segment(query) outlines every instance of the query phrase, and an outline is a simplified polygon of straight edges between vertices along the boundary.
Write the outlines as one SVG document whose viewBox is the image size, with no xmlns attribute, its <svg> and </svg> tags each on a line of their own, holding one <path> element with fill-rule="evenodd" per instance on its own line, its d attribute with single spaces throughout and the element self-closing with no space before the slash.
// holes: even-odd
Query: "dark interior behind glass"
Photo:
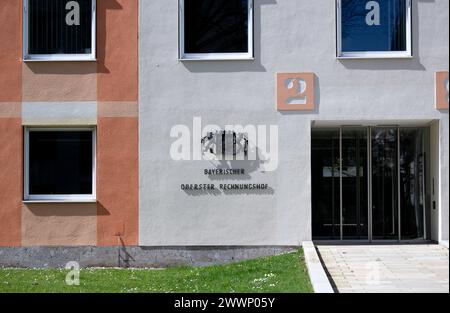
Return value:
<svg viewBox="0 0 450 313">
<path fill-rule="evenodd" d="M 312 132 L 312 153 L 311 157 L 313 161 L 311 165 L 312 193 L 312 232 L 315 239 L 340 239 L 340 166 L 339 162 L 340 150 L 340 146 L 339 139 L 340 133 L 339 129 L 314 129 Z"/>
<path fill-rule="evenodd" d="M 55 0 L 29 0 L 29 4 L 28 8 L 29 12 L 28 42 L 30 54 L 88 54 L 92 53 L 92 46 L 91 42 L 92 38 L 92 0 L 77 0 L 80 6 L 80 25 L 67 25 L 66 20 L 66 14 L 72 11 L 66 9 L 66 5 L 67 1 Z"/>
<path fill-rule="evenodd" d="M 93 163 L 92 131 L 30 131 L 29 136 L 29 191 L 30 195 L 66 195 L 77 194 L 81 195 L 92 194 L 92 169 Z"/>
<path fill-rule="evenodd" d="M 313 239 L 334 239 L 409 240 L 424 239 L 427 190 L 426 182 L 427 154 L 429 143 L 426 139 L 429 135 L 427 128 L 399 127 L 343 127 L 339 129 L 312 129 L 312 136 L 312 231 Z"/>
<path fill-rule="evenodd" d="M 184 25 L 185 53 L 244 53 L 248 52 L 248 0 L 184 0 Z"/>
</svg>

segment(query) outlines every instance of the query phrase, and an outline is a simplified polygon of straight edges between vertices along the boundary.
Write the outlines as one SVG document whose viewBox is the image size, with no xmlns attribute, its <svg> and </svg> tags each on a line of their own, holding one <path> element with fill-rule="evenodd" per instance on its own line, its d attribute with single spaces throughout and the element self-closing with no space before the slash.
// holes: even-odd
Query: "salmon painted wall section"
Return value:
<svg viewBox="0 0 450 313">
<path fill-rule="evenodd" d="M 0 246 L 19 246 L 21 242 L 21 210 L 22 188 L 22 159 L 18 156 L 22 155 L 21 96 L 21 11 L 21 2 L 17 0 L 1 0 L 0 19 L 1 23 L 0 32 L 0 144 Z"/>
<path fill-rule="evenodd" d="M 99 117 L 97 129 L 97 143 L 98 147 L 97 162 L 97 195 L 98 203 L 97 226 L 97 244 L 101 246 L 108 246 L 120 244 L 133 245 L 138 245 L 138 134 L 138 118 L 115 118 Z"/>
<path fill-rule="evenodd" d="M 22 97 L 23 101 L 32 102 L 41 102 L 46 101 L 51 102 L 86 101 L 95 101 L 97 98 L 97 90 L 96 86 L 97 82 L 97 67 L 95 62 L 23 62 L 22 71 L 23 82 L 22 91 Z"/>
<path fill-rule="evenodd" d="M 101 246 L 111 246 L 120 244 L 129 245 L 138 245 L 138 239 L 138 95 L 138 0 L 105 0 L 97 2 L 98 69 L 97 84 L 98 115 L 97 128 L 97 193 L 98 205 L 97 228 L 97 244 Z"/>
<path fill-rule="evenodd" d="M 97 53 L 98 79 L 97 83 L 98 91 L 98 101 L 137 101 L 138 95 L 138 0 L 103 0 L 97 2 Z"/>
<path fill-rule="evenodd" d="M 95 203 L 91 204 L 82 204 L 67 203 L 63 204 L 24 204 L 22 208 L 22 246 L 96 246 L 96 217 L 97 211 Z"/>
<path fill-rule="evenodd" d="M 0 246 L 21 246 L 21 222 L 22 188 L 22 160 L 20 156 L 22 155 L 22 127 L 20 117 L 3 117 L 0 111 L 0 206 Z"/>
<path fill-rule="evenodd" d="M 21 31 L 21 13 L 22 15 L 21 1 L 17 0 L 2 0 L 0 8 L 0 22 L 1 20 L 0 34 L 0 102 L 21 102 L 21 69 L 22 63 L 21 59 L 22 51 L 21 53 L 22 46 L 21 42 L 22 38 Z"/>
<path fill-rule="evenodd" d="M 435 105 L 438 110 L 448 110 L 449 108 L 449 72 L 447 71 L 439 71 L 441 72 L 436 72 L 435 76 L 436 92 L 435 101 Z"/>
<path fill-rule="evenodd" d="M 0 246 L 97 245 L 138 245 L 138 0 L 97 0 L 97 62 L 22 62 L 22 0 L 1 0 L 0 5 L 0 19 L 2 23 L 0 30 L 0 44 Z M 97 166 L 97 204 L 23 204 L 23 157 L 23 125 L 43 125 L 55 117 L 56 112 L 46 112 L 45 107 L 58 106 L 58 125 L 81 126 L 97 124 Z M 83 117 L 91 114 L 93 104 L 97 109 L 93 120 L 81 119 L 74 125 L 73 111 Z"/>
<path fill-rule="evenodd" d="M 96 123 L 95 114 L 97 95 L 97 62 L 21 62 L 22 84 L 22 126 L 48 126 L 55 125 L 71 127 L 91 125 Z M 44 203 L 40 204 L 22 204 L 21 209 L 21 246 L 48 246 L 61 245 L 65 246 L 96 245 L 96 235 L 97 213 L 96 204 Z"/>
</svg>

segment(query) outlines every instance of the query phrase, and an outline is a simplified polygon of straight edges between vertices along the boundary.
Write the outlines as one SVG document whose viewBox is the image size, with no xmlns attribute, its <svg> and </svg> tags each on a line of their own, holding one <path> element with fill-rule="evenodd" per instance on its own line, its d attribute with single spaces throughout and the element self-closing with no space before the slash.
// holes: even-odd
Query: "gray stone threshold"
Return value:
<svg viewBox="0 0 450 313">
<path fill-rule="evenodd" d="M 203 247 L 141 247 L 135 246 L 101 247 L 86 246 L 82 247 L 0 247 L 0 267 L 25 268 L 64 268 L 68 262 L 76 261 L 82 267 L 113 267 L 136 268 L 162 268 L 174 266 L 203 266 L 223 264 L 251 259 L 261 257 L 277 255 L 282 253 L 294 251 L 300 247 L 284 246 L 237 246 Z"/>
</svg>

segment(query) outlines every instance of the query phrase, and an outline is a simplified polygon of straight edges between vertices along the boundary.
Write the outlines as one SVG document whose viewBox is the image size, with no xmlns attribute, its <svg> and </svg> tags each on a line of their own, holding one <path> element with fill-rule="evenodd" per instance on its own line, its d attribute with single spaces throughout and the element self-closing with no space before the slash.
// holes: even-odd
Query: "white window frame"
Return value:
<svg viewBox="0 0 450 313">
<path fill-rule="evenodd" d="M 341 24 L 342 10 L 342 5 L 341 0 L 336 0 L 336 27 L 337 47 L 337 51 L 336 55 L 338 59 L 366 59 L 389 58 L 413 58 L 412 47 L 412 9 L 411 0 L 406 0 L 406 51 L 374 51 L 348 52 L 342 51 L 342 28 Z"/>
<path fill-rule="evenodd" d="M 248 0 L 248 52 L 240 53 L 185 53 L 185 43 L 184 20 L 184 0 L 179 0 L 179 61 L 190 61 L 213 60 L 254 60 L 254 23 L 253 4 L 253 0 Z"/>
<path fill-rule="evenodd" d="M 24 131 L 24 202 L 28 203 L 37 202 L 72 202 L 76 203 L 91 202 L 96 202 L 96 136 L 96 127 L 74 127 L 66 128 L 56 127 L 52 128 L 34 127 L 26 127 Z M 69 131 L 88 131 L 92 132 L 92 194 L 86 194 L 50 195 L 30 195 L 29 190 L 29 134 L 33 131 L 46 131 L 50 132 Z"/>
<path fill-rule="evenodd" d="M 27 62 L 34 61 L 96 61 L 96 0 L 91 0 L 92 4 L 92 12 L 91 35 L 91 54 L 29 54 L 29 39 L 28 28 L 29 12 L 28 8 L 29 0 L 23 0 L 23 21 L 22 25 L 23 29 L 23 61 Z"/>
</svg>

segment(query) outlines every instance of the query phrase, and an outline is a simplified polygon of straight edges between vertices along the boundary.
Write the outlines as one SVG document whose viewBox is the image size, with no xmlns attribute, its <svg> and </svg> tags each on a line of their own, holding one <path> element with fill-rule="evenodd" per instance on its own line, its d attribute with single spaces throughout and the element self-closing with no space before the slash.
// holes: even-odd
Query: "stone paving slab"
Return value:
<svg viewBox="0 0 450 313">
<path fill-rule="evenodd" d="M 437 245 L 317 245 L 317 249 L 335 291 L 342 293 L 449 293 L 449 250 L 445 247 Z"/>
</svg>

